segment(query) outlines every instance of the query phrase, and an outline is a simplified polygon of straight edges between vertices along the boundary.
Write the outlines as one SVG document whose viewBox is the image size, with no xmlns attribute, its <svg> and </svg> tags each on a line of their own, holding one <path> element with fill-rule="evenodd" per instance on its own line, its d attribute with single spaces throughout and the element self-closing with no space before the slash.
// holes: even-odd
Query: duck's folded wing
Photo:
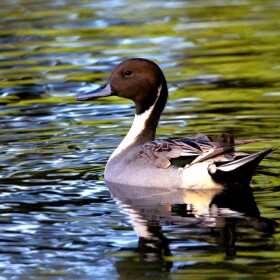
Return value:
<svg viewBox="0 0 280 280">
<path fill-rule="evenodd" d="M 217 148 L 210 143 L 204 142 L 200 143 L 188 138 L 184 138 L 179 140 L 157 140 L 146 143 L 138 147 L 137 151 L 134 155 L 133 160 L 139 164 L 144 165 L 152 165 L 159 168 L 168 168 L 171 164 L 182 167 L 192 163 L 195 159 L 207 154 L 214 152 L 215 148 Z"/>
<path fill-rule="evenodd" d="M 137 149 L 132 158 L 133 161 L 140 165 L 151 165 L 156 167 L 165 169 L 173 165 L 179 167 L 183 167 L 201 162 L 218 163 L 223 164 L 235 161 L 248 156 L 249 154 L 235 151 L 235 147 L 250 143 L 264 141 L 261 139 L 245 140 L 234 142 L 232 135 L 223 134 L 218 136 L 210 137 L 203 134 L 199 134 L 192 138 L 184 138 L 177 140 L 157 140 L 149 142 L 137 147 Z"/>
</svg>

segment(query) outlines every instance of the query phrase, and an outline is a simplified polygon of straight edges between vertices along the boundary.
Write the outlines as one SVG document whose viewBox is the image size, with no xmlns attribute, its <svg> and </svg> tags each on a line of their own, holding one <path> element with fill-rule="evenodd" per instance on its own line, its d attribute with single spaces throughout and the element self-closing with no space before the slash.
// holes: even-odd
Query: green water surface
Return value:
<svg viewBox="0 0 280 280">
<path fill-rule="evenodd" d="M 253 178 L 251 199 L 243 199 L 233 193 L 226 196 L 213 196 L 212 209 L 217 214 L 207 215 L 194 215 L 183 202 L 169 203 L 162 201 L 154 205 L 149 202 L 128 202 L 111 195 L 102 177 L 105 164 L 111 153 L 125 135 L 133 120 L 134 108 L 131 102 L 114 97 L 87 103 L 75 102 L 78 92 L 94 88 L 105 81 L 113 67 L 126 58 L 139 57 L 151 59 L 160 65 L 167 78 L 170 96 L 157 132 L 157 138 L 182 137 L 200 132 L 209 134 L 232 133 L 238 139 L 265 138 L 270 140 L 241 148 L 253 152 L 280 145 L 280 5 L 278 0 L 141 1 L 57 0 L 2 0 L 0 4 L 0 191 L 0 279 L 7 279 L 261 279 L 280 279 L 279 231 L 280 209 L 279 148 L 260 164 Z M 144 229 L 152 234 L 148 239 L 143 233 Z"/>
</svg>

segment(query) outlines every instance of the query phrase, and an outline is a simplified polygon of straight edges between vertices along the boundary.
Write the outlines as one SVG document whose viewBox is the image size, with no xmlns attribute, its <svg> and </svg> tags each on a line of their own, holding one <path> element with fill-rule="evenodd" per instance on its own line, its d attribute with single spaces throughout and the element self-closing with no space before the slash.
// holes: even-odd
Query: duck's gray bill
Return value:
<svg viewBox="0 0 280 280">
<path fill-rule="evenodd" d="M 75 97 L 77 101 L 82 101 L 95 99 L 101 97 L 111 96 L 113 94 L 111 90 L 110 84 L 107 82 L 98 88 L 94 90 L 89 92 L 81 93 Z"/>
</svg>

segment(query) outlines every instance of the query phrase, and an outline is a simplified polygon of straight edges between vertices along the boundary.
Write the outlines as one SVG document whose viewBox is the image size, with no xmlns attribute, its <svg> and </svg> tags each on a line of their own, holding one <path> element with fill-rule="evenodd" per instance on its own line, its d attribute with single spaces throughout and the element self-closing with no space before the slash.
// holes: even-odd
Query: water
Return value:
<svg viewBox="0 0 280 280">
<path fill-rule="evenodd" d="M 245 148 L 251 152 L 279 145 L 280 123 L 280 40 L 280 6 L 277 0 L 227 1 L 79 1 L 5 0 L 0 3 L 1 78 L 0 85 L 0 145 L 1 149 L 0 206 L 1 223 L 0 232 L 0 279 L 109 279 L 184 279 L 188 277 L 204 279 L 229 279 L 280 278 L 279 231 L 277 225 L 280 219 L 279 208 L 280 191 L 279 168 L 279 148 L 257 168 L 250 190 L 247 185 L 243 192 L 205 193 L 174 192 L 165 194 L 157 190 L 122 191 L 111 187 L 112 196 L 102 178 L 103 170 L 109 156 L 130 127 L 134 111 L 132 103 L 117 98 L 101 99 L 93 103 L 76 103 L 74 97 L 78 92 L 95 87 L 104 81 L 113 67 L 125 58 L 134 56 L 152 59 L 162 67 L 168 81 L 170 97 L 157 134 L 158 137 L 179 137 L 200 132 L 211 134 L 225 132 L 234 134 L 236 138 L 269 138 L 268 142 L 251 145 Z"/>
</svg>

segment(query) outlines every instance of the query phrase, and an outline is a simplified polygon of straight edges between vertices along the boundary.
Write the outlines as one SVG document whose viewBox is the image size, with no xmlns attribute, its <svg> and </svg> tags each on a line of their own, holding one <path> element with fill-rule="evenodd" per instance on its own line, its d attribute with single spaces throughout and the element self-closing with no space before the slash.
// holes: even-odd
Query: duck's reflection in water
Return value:
<svg viewBox="0 0 280 280">
<path fill-rule="evenodd" d="M 214 189 L 210 190 L 200 190 L 168 189 L 144 187 L 137 187 L 107 183 L 113 198 L 120 204 L 130 218 L 133 227 L 139 238 L 139 245 L 137 250 L 139 254 L 139 261 L 136 269 L 141 271 L 143 265 L 143 273 L 151 266 L 155 269 L 169 271 L 172 266 L 172 256 L 176 257 L 172 251 L 172 243 L 174 239 L 183 243 L 184 239 L 193 240 L 199 242 L 209 242 L 211 248 L 213 242 L 218 245 L 219 249 L 224 251 L 225 259 L 233 259 L 236 254 L 236 241 L 238 237 L 239 228 L 252 228 L 268 236 L 274 232 L 275 224 L 272 220 L 261 217 L 260 213 L 254 199 L 251 187 L 248 185 L 227 185 L 221 190 Z M 115 263 L 120 275 L 125 275 L 137 264 L 127 260 Z M 174 238 L 166 237 L 162 228 L 169 225 L 173 233 L 177 231 L 180 233 Z"/>
</svg>

